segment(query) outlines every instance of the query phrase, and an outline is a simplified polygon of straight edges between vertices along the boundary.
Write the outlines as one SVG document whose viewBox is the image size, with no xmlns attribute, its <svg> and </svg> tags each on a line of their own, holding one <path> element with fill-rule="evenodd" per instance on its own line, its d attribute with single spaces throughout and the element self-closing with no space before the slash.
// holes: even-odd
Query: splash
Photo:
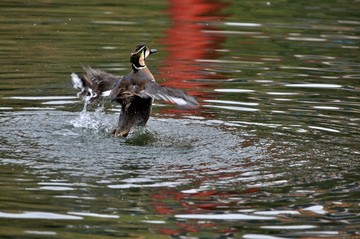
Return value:
<svg viewBox="0 0 360 239">
<path fill-rule="evenodd" d="M 113 119 L 111 120 L 109 116 L 105 114 L 104 107 L 100 106 L 93 111 L 94 112 L 87 111 L 87 106 L 88 106 L 90 102 L 86 99 L 85 98 L 83 110 L 80 113 L 78 117 L 70 121 L 71 124 L 76 128 L 81 128 L 93 130 L 98 132 L 103 130 L 108 131 L 112 126 Z"/>
<path fill-rule="evenodd" d="M 72 72 L 71 77 L 75 89 L 79 89 L 81 91 L 76 95 L 79 97 L 83 97 L 84 103 L 83 109 L 80 113 L 79 117 L 69 122 L 76 128 L 83 128 L 98 131 L 102 129 L 106 129 L 109 124 L 108 118 L 106 117 L 103 106 L 99 106 L 94 112 L 88 112 L 87 109 L 90 104 L 94 98 L 98 95 L 89 88 L 84 85 L 83 82 L 77 74 L 73 73 Z"/>
</svg>

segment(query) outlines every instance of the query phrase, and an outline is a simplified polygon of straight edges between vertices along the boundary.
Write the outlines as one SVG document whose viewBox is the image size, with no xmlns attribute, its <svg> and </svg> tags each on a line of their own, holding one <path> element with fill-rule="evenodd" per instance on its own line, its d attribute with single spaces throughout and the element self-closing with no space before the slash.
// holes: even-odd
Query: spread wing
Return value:
<svg viewBox="0 0 360 239">
<path fill-rule="evenodd" d="M 106 72 L 96 69 L 94 69 L 88 66 L 84 65 L 82 66 L 85 72 L 83 79 L 88 87 L 92 88 L 92 90 L 96 91 L 97 94 L 100 94 L 105 91 L 112 89 L 115 85 L 121 78 L 120 76 L 116 76 Z"/>
<path fill-rule="evenodd" d="M 164 100 L 178 105 L 182 107 L 189 108 L 195 108 L 199 106 L 199 105 L 196 99 L 185 92 L 183 90 L 162 86 L 153 81 L 147 83 L 144 90 L 142 91 L 141 96 L 144 97 L 151 97 L 155 99 L 162 100 Z"/>
</svg>

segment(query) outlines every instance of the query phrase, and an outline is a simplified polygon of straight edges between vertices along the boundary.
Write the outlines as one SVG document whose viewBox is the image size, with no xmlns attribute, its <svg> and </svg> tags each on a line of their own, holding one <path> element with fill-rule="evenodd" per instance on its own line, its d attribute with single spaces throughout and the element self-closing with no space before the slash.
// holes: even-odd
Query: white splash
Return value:
<svg viewBox="0 0 360 239">
<path fill-rule="evenodd" d="M 99 130 L 107 127 L 109 124 L 108 120 L 102 107 L 98 108 L 93 112 L 87 112 L 86 109 L 86 103 L 85 101 L 84 109 L 79 115 L 78 117 L 70 121 L 71 124 L 76 128 L 82 128 L 95 130 Z"/>
</svg>

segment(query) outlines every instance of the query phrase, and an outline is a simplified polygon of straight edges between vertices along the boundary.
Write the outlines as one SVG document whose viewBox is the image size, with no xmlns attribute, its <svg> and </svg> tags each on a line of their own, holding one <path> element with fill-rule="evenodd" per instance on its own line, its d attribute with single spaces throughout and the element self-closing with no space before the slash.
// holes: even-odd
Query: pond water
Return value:
<svg viewBox="0 0 360 239">
<path fill-rule="evenodd" d="M 360 176 L 360 82 L 360 2 L 356 0 L 322 1 L 264 1 L 208 0 L 98 1 L 2 0 L 0 22 L 0 123 L 0 238 L 244 238 L 248 239 L 307 238 L 360 238 Z M 70 84 L 70 72 L 81 72 L 82 63 L 120 75 L 130 72 L 129 54 L 139 42 L 158 49 L 159 53 L 148 58 L 147 64 L 159 83 L 186 90 L 198 99 L 201 105 L 200 109 L 184 110 L 157 100 L 146 129 L 135 129 L 127 139 L 113 137 L 110 132 L 116 123 L 120 108 L 111 101 L 83 112 L 83 104 Z"/>
</svg>

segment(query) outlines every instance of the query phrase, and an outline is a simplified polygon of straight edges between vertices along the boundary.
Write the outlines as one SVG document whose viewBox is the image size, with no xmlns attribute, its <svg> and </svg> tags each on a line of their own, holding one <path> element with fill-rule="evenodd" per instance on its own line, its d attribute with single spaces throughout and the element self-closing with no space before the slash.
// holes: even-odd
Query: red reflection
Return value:
<svg viewBox="0 0 360 239">
<path fill-rule="evenodd" d="M 157 78 L 165 81 L 161 84 L 167 86 L 186 89 L 192 95 L 205 97 L 199 88 L 209 87 L 209 83 L 205 83 L 195 80 L 202 79 L 219 79 L 223 77 L 210 70 L 206 71 L 201 59 L 217 59 L 219 56 L 217 49 L 221 49 L 221 45 L 225 40 L 225 36 L 217 31 L 216 23 L 224 20 L 225 16 L 221 10 L 229 4 L 215 0 L 169 0 L 169 8 L 168 12 L 172 23 L 171 27 L 166 32 L 166 36 L 162 41 L 168 54 L 159 70 Z M 225 197 L 229 197 L 231 193 L 221 193 L 217 191 L 204 191 L 193 194 L 188 194 L 180 192 L 175 189 L 166 188 L 152 195 L 153 202 L 152 204 L 154 211 L 159 214 L 164 215 L 175 215 L 181 213 L 195 213 L 201 211 L 208 211 L 214 210 L 220 206 L 228 206 L 219 201 L 214 201 L 212 197 L 220 198 Z M 214 223 L 203 223 L 196 225 L 184 222 L 176 222 L 178 229 L 162 227 L 157 229 L 159 233 L 167 235 L 176 235 L 182 233 L 196 232 L 204 228 L 212 228 L 217 225 Z M 219 228 L 219 232 L 226 233 L 232 230 L 228 228 Z M 177 110 L 171 109 L 167 109 L 167 113 L 172 113 Z M 176 207 L 168 202 L 172 202 L 176 201 L 178 205 Z M 194 203 L 200 198 L 201 203 Z M 224 178 L 224 175 L 217 175 Z"/>
<path fill-rule="evenodd" d="M 215 190 L 183 191 L 178 188 L 172 188 L 162 188 L 155 190 L 151 197 L 152 200 L 151 205 L 156 214 L 165 215 L 170 217 L 181 214 L 212 214 L 226 210 L 235 210 L 239 208 L 239 200 L 235 198 L 250 198 L 254 195 L 260 192 L 260 188 L 255 187 L 239 190 L 240 189 L 230 190 Z M 194 232 L 198 232 L 209 229 L 213 230 L 215 228 L 216 233 L 223 234 L 236 233 L 238 231 L 230 226 L 209 220 L 177 220 L 171 225 L 161 226 L 156 229 L 159 233 L 171 236 L 180 235 L 185 235 Z M 209 167 L 205 167 L 201 169 L 196 169 L 197 175 L 194 185 L 204 185 L 209 182 L 223 181 L 227 179 L 241 177 L 242 172 L 241 170 L 230 173 L 226 173 L 229 169 L 238 168 L 240 169 L 252 166 L 255 163 L 247 163 L 227 165 L 216 169 Z M 246 209 L 245 199 L 242 199 L 243 204 L 241 208 Z M 185 169 L 183 177 L 190 178 Z M 173 166 L 178 172 L 183 167 Z M 228 199 L 233 198 L 233 200 Z"/>
<path fill-rule="evenodd" d="M 198 213 L 203 214 L 211 213 L 220 209 L 235 208 L 238 206 L 236 201 L 225 200 L 232 197 L 238 197 L 244 194 L 253 194 L 259 192 L 259 188 L 254 188 L 241 191 L 233 191 L 221 192 L 214 190 L 195 192 L 197 193 L 187 193 L 181 192 L 176 189 L 168 188 L 163 188 L 152 195 L 153 203 L 152 202 L 153 208 L 158 214 L 166 215 L 189 214 L 194 214 Z M 216 228 L 217 233 L 224 234 L 239 232 L 236 229 L 219 224 L 217 222 L 203 221 L 194 222 L 194 221 L 185 222 L 177 221 L 174 228 L 161 227 L 156 230 L 160 233 L 171 236 L 182 234 L 192 233 L 201 231 L 207 228 L 213 229 Z M 174 202 L 177 202 L 175 206 Z"/>
<path fill-rule="evenodd" d="M 203 93 L 197 90 L 200 87 L 206 86 L 206 84 L 191 80 L 207 78 L 208 79 L 218 78 L 220 77 L 213 74 L 206 73 L 203 68 L 197 60 L 200 59 L 214 59 L 218 58 L 218 52 L 215 50 L 220 48 L 221 43 L 225 41 L 225 36 L 219 33 L 214 32 L 215 28 L 212 26 L 214 22 L 222 21 L 225 17 L 221 12 L 224 7 L 229 4 L 214 0 L 169 0 L 170 7 L 168 11 L 172 22 L 171 28 L 166 31 L 166 37 L 163 42 L 169 55 L 165 60 L 162 67 L 159 70 L 159 74 L 157 78 L 165 80 L 163 84 L 172 87 L 190 89 L 189 94 L 198 96 Z"/>
</svg>

